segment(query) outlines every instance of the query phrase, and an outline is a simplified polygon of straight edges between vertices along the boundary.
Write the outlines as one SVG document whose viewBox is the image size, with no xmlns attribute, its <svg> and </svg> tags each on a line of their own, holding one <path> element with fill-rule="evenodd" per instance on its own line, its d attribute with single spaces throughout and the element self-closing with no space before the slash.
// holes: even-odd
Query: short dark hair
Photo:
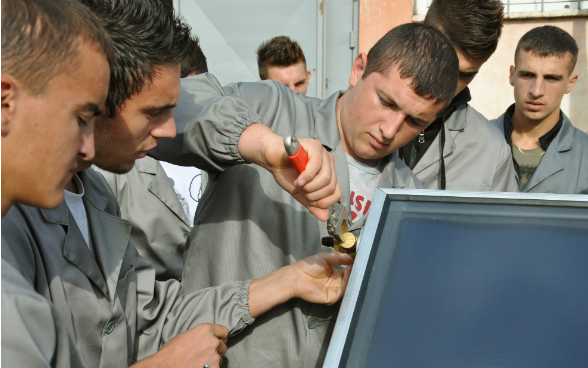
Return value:
<svg viewBox="0 0 588 368">
<path fill-rule="evenodd" d="M 10 75 L 22 84 L 23 88 L 33 95 L 38 95 L 44 92 L 46 85 L 56 76 L 65 72 L 75 66 L 79 61 L 77 57 L 81 45 L 87 42 L 94 44 L 103 51 L 111 67 L 114 60 L 114 55 L 111 39 L 96 16 L 86 7 L 76 2 L 68 0 L 3 0 L 2 5 L 2 26 L 1 66 L 2 72 Z"/>
<path fill-rule="evenodd" d="M 392 67 L 398 66 L 401 78 L 410 78 L 412 81 L 411 85 L 417 95 L 430 99 L 437 99 L 436 103 L 443 102 L 447 105 L 454 96 L 458 81 L 459 73 L 459 61 L 454 48 L 448 38 L 435 28 L 417 23 L 409 23 L 395 27 L 379 40 L 368 53 L 366 66 L 362 78 L 364 79 L 372 73 L 376 72 L 383 75 L 387 74 Z"/>
<path fill-rule="evenodd" d="M 267 72 L 267 67 L 276 66 L 286 67 L 295 64 L 299 62 L 303 62 L 306 69 L 306 60 L 303 51 L 296 41 L 293 40 L 286 36 L 278 36 L 262 43 L 257 50 L 257 59 L 259 74 L 262 81 L 268 79 Z"/>
<path fill-rule="evenodd" d="M 199 74 L 203 73 L 208 72 L 206 57 L 203 52 L 200 46 L 198 37 L 192 36 L 189 40 L 188 45 L 185 46 L 191 49 L 190 56 L 181 66 L 181 78 L 184 78 L 191 74 Z"/>
<path fill-rule="evenodd" d="M 111 70 L 110 85 L 106 103 L 107 114 L 111 117 L 122 107 L 127 99 L 140 92 L 145 85 L 150 82 L 160 67 L 171 66 L 184 63 L 189 56 L 190 50 L 185 47 L 190 37 L 190 27 L 184 23 L 168 10 L 160 0 L 79 0 L 89 6 L 99 18 L 112 38 L 115 51 L 115 63 Z"/>
<path fill-rule="evenodd" d="M 503 6 L 498 0 L 433 0 L 425 17 L 424 24 L 429 25 L 439 30 L 447 36 L 453 44 L 475 59 L 487 60 L 495 51 L 502 32 L 504 15 Z"/>
<path fill-rule="evenodd" d="M 552 56 L 563 57 L 569 52 L 571 56 L 571 61 L 569 65 L 569 72 L 572 73 L 576 64 L 579 50 L 575 39 L 568 33 L 562 29 L 554 26 L 543 26 L 532 29 L 528 32 L 519 40 L 515 53 L 515 66 L 518 57 L 519 51 L 524 50 L 530 52 L 535 56 L 546 57 Z"/>
</svg>

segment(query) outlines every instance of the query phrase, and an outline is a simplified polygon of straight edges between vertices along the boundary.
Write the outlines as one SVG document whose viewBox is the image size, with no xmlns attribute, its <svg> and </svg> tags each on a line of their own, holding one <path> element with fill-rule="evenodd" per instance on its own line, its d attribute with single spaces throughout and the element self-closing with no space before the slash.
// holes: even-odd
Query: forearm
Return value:
<svg viewBox="0 0 588 368">
<path fill-rule="evenodd" d="M 286 266 L 274 272 L 269 275 L 254 281 L 250 284 L 249 293 L 249 311 L 251 316 L 255 318 L 277 306 L 286 302 L 294 297 L 293 287 L 294 283 L 294 278 L 293 274 L 290 270 L 291 266 Z"/>
</svg>

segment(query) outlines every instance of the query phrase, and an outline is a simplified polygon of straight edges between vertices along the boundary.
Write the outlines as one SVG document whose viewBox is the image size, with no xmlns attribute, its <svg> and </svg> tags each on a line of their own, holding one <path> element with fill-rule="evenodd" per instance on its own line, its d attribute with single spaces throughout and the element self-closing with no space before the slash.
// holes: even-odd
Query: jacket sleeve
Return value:
<svg viewBox="0 0 588 368">
<path fill-rule="evenodd" d="M 500 163 L 496 169 L 491 188 L 490 191 L 507 192 L 520 192 L 519 185 L 516 177 L 516 173 L 513 162 L 511 150 L 506 141 L 502 140 L 503 144 L 502 143 L 501 158 Z"/>
<path fill-rule="evenodd" d="M 237 146 L 241 134 L 249 126 L 254 123 L 262 123 L 260 118 L 240 97 L 233 95 L 227 95 L 216 79 L 211 74 L 205 73 L 194 77 L 182 79 L 181 90 L 177 105 L 174 109 L 174 118 L 176 123 L 177 135 L 172 139 L 161 139 L 156 148 L 150 151 L 149 155 L 159 160 L 182 166 L 194 166 L 207 171 L 223 171 L 236 164 L 246 163 L 238 152 Z"/>
<path fill-rule="evenodd" d="M 35 291 L 22 275 L 9 263 L 2 258 L 2 291 L 1 308 L 2 320 L 1 363 L 2 367 L 44 367 L 67 368 L 71 367 L 69 344 L 67 332 L 59 314 L 53 305 Z"/>
<path fill-rule="evenodd" d="M 264 124 L 280 135 L 291 134 L 297 122 L 308 126 L 313 117 L 309 115 L 308 100 L 320 101 L 295 94 L 285 86 L 273 81 L 231 84 L 223 88 L 212 74 L 205 73 L 192 77 L 182 79 L 180 96 L 174 111 L 177 133 L 174 139 L 161 139 L 155 149 L 150 151 L 149 155 L 159 160 L 182 166 L 194 166 L 211 173 L 223 171 L 237 164 L 247 163 L 238 152 L 238 141 L 243 131 L 252 124 L 257 123 Z M 305 134 L 310 130 L 306 127 L 296 131 Z"/>
<path fill-rule="evenodd" d="M 135 264 L 137 284 L 137 300 L 138 360 L 145 358 L 157 352 L 163 344 L 178 334 L 203 323 L 211 323 L 223 325 L 228 328 L 230 336 L 236 335 L 254 321 L 249 312 L 248 298 L 250 281 L 236 282 L 228 282 L 218 286 L 204 289 L 188 294 L 183 294 L 180 282 L 173 280 L 163 282 L 155 280 L 155 272 L 153 266 L 145 259 L 138 255 L 132 246 L 136 259 Z"/>
</svg>

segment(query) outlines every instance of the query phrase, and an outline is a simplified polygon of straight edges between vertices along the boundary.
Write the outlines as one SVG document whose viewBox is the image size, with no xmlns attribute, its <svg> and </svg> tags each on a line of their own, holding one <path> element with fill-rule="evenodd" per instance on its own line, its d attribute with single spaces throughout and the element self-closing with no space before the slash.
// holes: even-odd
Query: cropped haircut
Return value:
<svg viewBox="0 0 588 368">
<path fill-rule="evenodd" d="M 13 77 L 21 84 L 24 89 L 33 95 L 39 95 L 43 93 L 48 83 L 55 77 L 76 67 L 80 61 L 78 57 L 81 46 L 86 43 L 90 43 L 103 51 L 111 67 L 114 62 L 114 53 L 111 39 L 96 16 L 85 6 L 71 0 L 2 0 L 2 22 L 1 71 Z"/>
<path fill-rule="evenodd" d="M 452 43 L 473 58 L 479 60 L 487 60 L 495 51 L 502 32 L 504 15 L 502 2 L 495 0 L 433 0 L 425 17 L 424 24 L 434 27 L 446 35 Z"/>
<path fill-rule="evenodd" d="M 190 49 L 185 47 L 190 37 L 190 27 L 177 18 L 160 0 L 79 0 L 89 6 L 98 17 L 112 38 L 115 52 L 115 63 L 111 70 L 110 85 L 106 103 L 106 113 L 112 118 L 130 97 L 141 92 L 144 86 L 150 83 L 161 67 L 166 67 L 183 64 L 190 55 Z"/>
<path fill-rule="evenodd" d="M 181 66 L 181 78 L 184 78 L 191 74 L 200 74 L 208 71 L 206 57 L 203 52 L 200 46 L 198 37 L 192 36 L 189 41 L 186 47 L 190 48 L 190 55 L 188 59 L 184 61 Z"/>
<path fill-rule="evenodd" d="M 257 50 L 257 60 L 260 79 L 264 80 L 268 79 L 267 72 L 268 67 L 275 66 L 286 67 L 295 64 L 299 62 L 303 62 L 306 69 L 306 60 L 303 51 L 296 41 L 291 40 L 288 36 L 278 36 L 262 43 Z"/>
<path fill-rule="evenodd" d="M 395 27 L 379 40 L 368 53 L 366 66 L 362 78 L 363 79 L 375 72 L 386 75 L 392 67 L 397 66 L 402 79 L 411 78 L 411 86 L 417 95 L 430 100 L 435 99 L 437 103 L 449 104 L 455 93 L 457 87 L 459 72 L 459 63 L 455 49 L 447 37 L 433 27 L 417 23 L 409 23 Z"/>
<path fill-rule="evenodd" d="M 515 53 L 515 66 L 520 50 L 531 52 L 531 55 L 543 57 L 556 56 L 562 58 L 569 52 L 571 56 L 571 61 L 568 68 L 571 75 L 573 71 L 577 61 L 579 49 L 575 40 L 571 35 L 562 29 L 554 26 L 543 26 L 532 29 L 528 32 L 519 40 Z"/>
</svg>

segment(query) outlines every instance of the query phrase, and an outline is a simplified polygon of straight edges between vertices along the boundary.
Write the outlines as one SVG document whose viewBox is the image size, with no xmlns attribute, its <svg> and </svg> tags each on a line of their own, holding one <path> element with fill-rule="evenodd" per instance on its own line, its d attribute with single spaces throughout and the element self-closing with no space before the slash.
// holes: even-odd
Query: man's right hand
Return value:
<svg viewBox="0 0 588 368">
<path fill-rule="evenodd" d="M 201 324 L 185 332 L 181 333 L 164 344 L 160 351 L 153 355 L 133 365 L 131 368 L 154 368 L 158 367 L 197 368 L 203 368 L 207 362 L 211 368 L 217 368 L 221 366 L 222 356 L 227 350 L 226 344 L 228 337 L 229 330 L 224 326 L 213 324 Z"/>
<path fill-rule="evenodd" d="M 307 152 L 309 159 L 305 171 L 299 174 L 290 161 L 284 147 L 283 138 L 275 133 L 269 128 L 260 124 L 253 124 L 244 131 L 240 138 L 238 148 L 241 155 L 244 159 L 267 169 L 274 177 L 277 183 L 321 221 L 327 221 L 329 214 L 328 207 L 341 200 L 341 190 L 337 180 L 333 155 L 326 150 L 318 140 L 297 137 Z"/>
</svg>

